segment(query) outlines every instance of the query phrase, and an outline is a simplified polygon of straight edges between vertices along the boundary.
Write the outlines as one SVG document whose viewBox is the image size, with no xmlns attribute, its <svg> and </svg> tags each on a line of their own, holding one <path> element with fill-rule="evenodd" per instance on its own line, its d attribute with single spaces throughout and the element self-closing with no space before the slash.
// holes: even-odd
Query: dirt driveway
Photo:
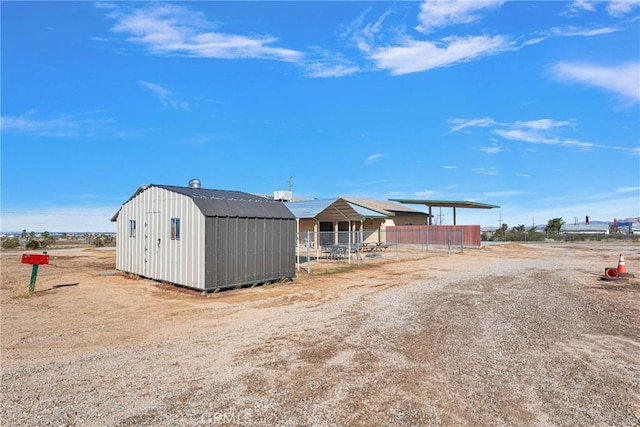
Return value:
<svg viewBox="0 0 640 427">
<path fill-rule="evenodd" d="M 166 425 L 333 426 L 445 425 L 640 426 L 640 279 L 612 282 L 598 280 L 606 267 L 616 267 L 619 253 L 623 251 L 628 270 L 640 277 L 640 247 L 598 244 L 562 245 L 506 245 L 465 251 L 460 254 L 431 254 L 423 259 L 377 264 L 335 274 L 300 276 L 296 281 L 203 296 L 186 293 L 151 281 L 112 275 L 115 262 L 114 251 L 51 251 L 52 265 L 40 267 L 36 294 L 25 297 L 30 271 L 15 252 L 1 254 L 1 425 L 156 426 Z"/>
</svg>

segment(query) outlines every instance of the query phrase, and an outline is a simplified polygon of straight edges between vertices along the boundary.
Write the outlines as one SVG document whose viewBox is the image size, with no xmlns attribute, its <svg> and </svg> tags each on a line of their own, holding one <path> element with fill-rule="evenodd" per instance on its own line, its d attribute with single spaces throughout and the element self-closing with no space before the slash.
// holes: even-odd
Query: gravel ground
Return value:
<svg viewBox="0 0 640 427">
<path fill-rule="evenodd" d="M 640 247 L 597 244 L 565 245 L 517 245 L 509 244 L 409 261 L 384 263 L 329 275 L 301 275 L 296 281 L 202 296 L 187 293 L 150 281 L 101 274 L 115 266 L 115 255 L 110 251 L 52 252 L 52 265 L 41 267 L 37 291 L 33 296 L 24 295 L 31 269 L 19 263 L 19 254 L 2 253 L 1 425 L 156 426 L 166 425 L 321 426 L 511 425 L 554 426 L 640 426 L 640 278 L 614 282 L 599 280 L 605 267 L 617 267 L 618 253 L 624 252 L 628 271 L 640 273 Z"/>
</svg>

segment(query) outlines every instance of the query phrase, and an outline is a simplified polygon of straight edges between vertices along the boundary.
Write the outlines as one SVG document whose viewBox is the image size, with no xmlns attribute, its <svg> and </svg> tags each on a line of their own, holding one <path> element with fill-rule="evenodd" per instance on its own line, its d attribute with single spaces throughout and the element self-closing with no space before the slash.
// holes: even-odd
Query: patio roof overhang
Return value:
<svg viewBox="0 0 640 427">
<path fill-rule="evenodd" d="M 469 201 L 458 201 L 436 200 L 414 199 L 389 199 L 389 200 L 405 204 L 411 204 L 424 205 L 428 207 L 429 215 L 429 225 L 432 225 L 432 207 L 440 207 L 453 208 L 453 225 L 457 225 L 456 220 L 456 208 L 479 209 L 489 209 L 500 208 L 500 206 L 496 205 L 482 203 Z"/>
</svg>

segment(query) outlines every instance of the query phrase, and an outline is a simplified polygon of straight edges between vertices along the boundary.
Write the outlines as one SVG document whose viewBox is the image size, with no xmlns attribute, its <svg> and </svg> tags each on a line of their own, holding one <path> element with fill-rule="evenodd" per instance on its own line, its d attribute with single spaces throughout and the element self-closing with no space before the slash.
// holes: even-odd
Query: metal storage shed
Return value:
<svg viewBox="0 0 640 427">
<path fill-rule="evenodd" d="M 188 187 L 149 184 L 141 186 L 110 220 L 117 222 L 116 269 L 141 276 L 199 290 L 208 291 L 295 277 L 295 256 L 296 224 L 295 217 L 283 203 L 243 192 L 205 189 L 192 181 Z"/>
</svg>

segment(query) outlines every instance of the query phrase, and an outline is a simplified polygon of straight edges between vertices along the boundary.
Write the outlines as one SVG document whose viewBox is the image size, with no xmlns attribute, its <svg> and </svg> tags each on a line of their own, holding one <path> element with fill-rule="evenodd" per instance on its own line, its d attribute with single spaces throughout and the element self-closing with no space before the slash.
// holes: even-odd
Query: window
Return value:
<svg viewBox="0 0 640 427">
<path fill-rule="evenodd" d="M 136 237 L 136 220 L 129 220 L 129 231 L 128 233 L 129 237 Z"/>
<path fill-rule="evenodd" d="M 171 218 L 171 240 L 180 240 L 180 219 L 178 218 Z"/>
</svg>

